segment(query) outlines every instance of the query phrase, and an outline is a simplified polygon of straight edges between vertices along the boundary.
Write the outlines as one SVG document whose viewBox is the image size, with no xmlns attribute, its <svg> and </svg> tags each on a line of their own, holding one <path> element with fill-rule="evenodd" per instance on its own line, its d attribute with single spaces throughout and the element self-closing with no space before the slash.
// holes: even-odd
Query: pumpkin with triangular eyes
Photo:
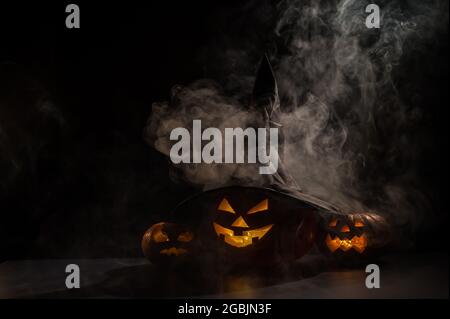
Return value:
<svg viewBox="0 0 450 319">
<path fill-rule="evenodd" d="M 210 257 L 204 258 L 210 260 L 219 259 L 218 264 L 235 266 L 270 267 L 275 263 L 293 261 L 307 253 L 314 243 L 316 237 L 317 215 L 317 209 L 292 197 L 270 189 L 253 187 L 233 186 L 207 191 L 195 196 L 180 204 L 175 210 L 171 218 L 185 224 L 189 225 L 197 235 L 199 241 L 206 247 Z"/>
<path fill-rule="evenodd" d="M 152 225 L 144 234 L 141 242 L 141 246 L 144 256 L 152 262 L 156 264 L 165 263 L 169 263 L 177 260 L 178 259 L 183 259 L 193 252 L 194 246 L 193 242 L 194 240 L 194 234 L 187 226 L 173 223 L 163 222 Z"/>
<path fill-rule="evenodd" d="M 254 214 L 260 214 L 269 213 L 269 200 L 266 198 L 264 199 L 249 210 L 244 214 L 240 214 L 235 211 L 226 198 L 223 198 L 219 204 L 217 209 L 219 212 L 232 214 L 233 221 L 229 225 L 225 226 L 217 221 L 212 222 L 215 232 L 219 238 L 229 245 L 238 248 L 243 248 L 255 244 L 266 236 L 270 231 L 274 225 L 274 224 L 261 225 L 261 227 L 251 229 L 246 220 L 248 220 L 252 218 Z"/>
</svg>

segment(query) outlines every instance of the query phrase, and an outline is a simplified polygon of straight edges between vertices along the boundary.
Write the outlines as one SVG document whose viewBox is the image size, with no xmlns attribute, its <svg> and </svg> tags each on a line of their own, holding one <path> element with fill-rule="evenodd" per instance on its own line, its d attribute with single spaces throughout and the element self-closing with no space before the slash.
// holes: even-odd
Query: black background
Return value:
<svg viewBox="0 0 450 319">
<path fill-rule="evenodd" d="M 0 259 L 19 258 L 140 256 L 140 237 L 149 224 L 157 221 L 179 201 L 196 190 L 176 184 L 169 179 L 166 159 L 147 145 L 142 138 L 142 132 L 150 112 L 152 102 L 168 98 L 170 88 L 176 84 L 185 84 L 202 77 L 216 77 L 215 69 L 208 61 L 208 49 L 224 34 L 237 37 L 246 33 L 263 52 L 267 40 L 258 23 L 246 25 L 239 1 L 178 1 L 122 3 L 77 1 L 81 9 L 81 29 L 65 29 L 65 4 L 34 3 L 1 4 L 0 12 L 0 124 L 15 132 L 10 148 L 21 168 L 19 174 L 9 181 L 6 177 L 11 165 L 6 154 L 0 167 L 4 186 L 0 190 Z M 434 193 L 433 212 L 444 216 L 441 224 L 418 235 L 418 248 L 446 248 L 448 163 L 448 34 L 437 37 L 429 55 L 410 60 L 411 73 L 397 80 L 401 83 L 412 76 L 424 87 L 420 95 L 426 101 L 426 119 L 421 128 L 430 132 L 430 151 L 421 167 L 420 175 Z M 62 123 L 35 110 L 44 101 L 51 101 L 61 114 Z M 257 27 L 260 37 L 251 36 Z M 22 144 L 35 146 L 31 151 Z"/>
</svg>

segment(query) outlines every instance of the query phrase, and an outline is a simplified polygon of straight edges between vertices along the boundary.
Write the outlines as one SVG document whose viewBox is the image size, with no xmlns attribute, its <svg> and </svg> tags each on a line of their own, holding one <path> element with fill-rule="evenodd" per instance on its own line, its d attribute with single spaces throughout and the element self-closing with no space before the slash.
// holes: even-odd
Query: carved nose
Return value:
<svg viewBox="0 0 450 319">
<path fill-rule="evenodd" d="M 249 227 L 241 215 L 240 217 L 239 217 L 235 220 L 231 226 L 243 228 L 249 228 Z"/>
</svg>

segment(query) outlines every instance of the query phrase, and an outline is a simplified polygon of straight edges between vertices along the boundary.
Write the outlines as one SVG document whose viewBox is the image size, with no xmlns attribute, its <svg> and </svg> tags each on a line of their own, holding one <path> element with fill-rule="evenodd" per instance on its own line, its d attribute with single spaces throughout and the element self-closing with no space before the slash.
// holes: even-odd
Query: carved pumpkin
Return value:
<svg viewBox="0 0 450 319">
<path fill-rule="evenodd" d="M 383 217 L 374 213 L 354 213 L 345 215 L 337 215 L 327 214 L 323 215 L 321 243 L 319 243 L 325 253 L 339 259 L 347 259 L 352 260 L 369 256 L 373 256 L 373 253 L 379 248 L 383 247 L 390 241 L 391 233 L 389 225 Z"/>
<path fill-rule="evenodd" d="M 220 259 L 219 265 L 227 264 L 237 266 L 250 265 L 254 268 L 272 265 L 281 261 L 292 261 L 306 254 L 313 245 L 316 236 L 317 214 L 317 209 L 288 195 L 269 189 L 252 187 L 234 186 L 216 189 L 202 193 L 187 200 L 178 206 L 171 217 L 178 222 L 189 225 L 194 231 L 212 256 L 208 260 Z"/>
<path fill-rule="evenodd" d="M 194 239 L 194 233 L 185 226 L 172 223 L 161 222 L 151 226 L 144 234 L 142 239 L 141 246 L 144 256 L 149 259 L 153 263 L 169 262 L 174 259 L 187 256 L 191 251 L 193 246 L 192 243 Z"/>
<path fill-rule="evenodd" d="M 223 198 L 217 209 L 219 213 L 232 214 L 231 216 L 227 216 L 226 220 L 232 218 L 234 219 L 230 226 L 224 226 L 217 222 L 213 222 L 213 226 L 217 236 L 230 246 L 241 248 L 251 245 L 263 239 L 272 228 L 275 225 L 271 224 L 263 225 L 260 227 L 251 229 L 246 220 L 252 219 L 251 215 L 267 213 L 269 212 L 269 200 L 266 198 L 264 199 L 249 210 L 244 214 L 235 211 L 226 198 Z"/>
</svg>

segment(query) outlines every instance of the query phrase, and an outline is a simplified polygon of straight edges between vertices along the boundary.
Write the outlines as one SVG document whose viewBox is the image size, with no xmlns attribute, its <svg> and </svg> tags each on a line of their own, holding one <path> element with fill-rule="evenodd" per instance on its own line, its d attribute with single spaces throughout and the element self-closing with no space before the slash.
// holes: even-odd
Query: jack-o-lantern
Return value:
<svg viewBox="0 0 450 319">
<path fill-rule="evenodd" d="M 249 264 L 252 268 L 263 267 L 270 267 L 281 261 L 292 261 L 306 254 L 313 245 L 316 237 L 317 209 L 297 199 L 286 194 L 265 188 L 238 186 L 231 186 L 204 192 L 187 200 L 179 205 L 171 216 L 172 220 L 188 225 L 194 230 L 203 246 L 211 258 L 204 257 L 209 260 L 220 260 L 219 265 L 229 265 L 241 269 L 248 269 Z"/>
<path fill-rule="evenodd" d="M 160 263 L 169 262 L 175 259 L 179 259 L 190 254 L 192 249 L 192 243 L 194 239 L 194 233 L 186 227 L 187 226 L 171 223 L 161 222 L 151 226 L 144 234 L 141 242 L 141 246 L 144 256 L 149 259 L 153 263 Z"/>
<path fill-rule="evenodd" d="M 229 245 L 238 248 L 246 247 L 255 243 L 263 239 L 272 228 L 275 225 L 271 224 L 263 225 L 257 228 L 251 228 L 246 222 L 254 216 L 251 215 L 269 213 L 269 201 L 267 198 L 258 203 L 244 214 L 235 211 L 227 199 L 223 198 L 218 206 L 217 211 L 223 214 L 225 218 L 219 218 L 225 220 L 233 219 L 229 226 L 225 226 L 216 221 L 212 223 L 217 236 Z"/>
<path fill-rule="evenodd" d="M 389 225 L 383 217 L 374 213 L 351 213 L 353 214 L 340 215 L 324 214 L 322 222 L 322 232 L 321 241 L 319 244 L 326 253 L 343 260 L 347 258 L 349 260 L 371 256 L 379 248 L 384 246 L 390 241 L 391 233 Z"/>
</svg>

